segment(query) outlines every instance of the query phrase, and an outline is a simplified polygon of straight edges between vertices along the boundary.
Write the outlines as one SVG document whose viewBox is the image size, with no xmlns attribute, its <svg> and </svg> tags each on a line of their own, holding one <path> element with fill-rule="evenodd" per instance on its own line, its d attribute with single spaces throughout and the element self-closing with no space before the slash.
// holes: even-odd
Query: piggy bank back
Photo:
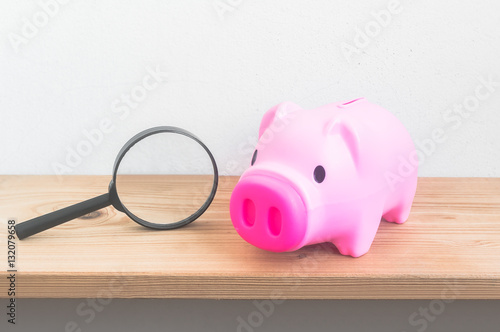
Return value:
<svg viewBox="0 0 500 332">
<path fill-rule="evenodd" d="M 243 173 L 232 194 L 230 202 L 230 214 L 234 227 L 242 238 L 256 247 L 275 252 L 292 251 L 306 245 L 331 241 L 342 254 L 357 257 L 366 253 L 370 248 L 382 218 L 389 222 L 402 223 L 407 220 L 416 189 L 418 156 L 410 136 L 399 120 L 390 112 L 361 98 L 355 100 L 331 104 L 312 110 L 304 110 L 292 103 L 282 103 L 270 109 L 263 117 L 259 132 L 259 141 L 253 154 L 250 167 Z"/>
</svg>

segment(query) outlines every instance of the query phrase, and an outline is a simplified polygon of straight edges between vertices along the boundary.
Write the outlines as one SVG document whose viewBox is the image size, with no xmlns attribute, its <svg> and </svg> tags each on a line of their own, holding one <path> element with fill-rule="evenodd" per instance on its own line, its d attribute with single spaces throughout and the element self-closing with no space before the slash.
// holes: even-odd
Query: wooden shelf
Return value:
<svg viewBox="0 0 500 332">
<path fill-rule="evenodd" d="M 370 252 L 359 258 L 341 256 L 332 244 L 314 245 L 289 253 L 274 253 L 263 251 L 244 242 L 234 230 L 229 217 L 229 199 L 238 177 L 221 177 L 219 191 L 212 205 L 201 218 L 188 226 L 174 231 L 154 231 L 139 226 L 123 214 L 110 207 L 18 242 L 17 296 L 27 298 L 81 298 L 85 297 L 146 298 L 202 298 L 225 299 L 282 298 L 311 299 L 416 299 L 449 297 L 464 299 L 500 299 L 500 178 L 420 178 L 415 202 L 408 222 L 401 225 L 382 222 Z M 103 193 L 107 190 L 110 176 L 0 176 L 0 244 L 4 253 L 0 297 L 7 297 L 6 238 L 8 217 L 20 222 Z"/>
</svg>

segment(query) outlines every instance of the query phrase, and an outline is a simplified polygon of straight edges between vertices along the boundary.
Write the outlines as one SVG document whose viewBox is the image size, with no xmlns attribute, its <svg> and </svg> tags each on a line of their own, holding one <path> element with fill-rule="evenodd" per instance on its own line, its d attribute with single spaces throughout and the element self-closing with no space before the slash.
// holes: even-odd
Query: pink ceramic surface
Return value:
<svg viewBox="0 0 500 332">
<path fill-rule="evenodd" d="M 311 243 L 332 242 L 342 254 L 357 257 L 369 251 L 382 217 L 389 222 L 402 223 L 407 220 L 416 189 L 418 158 L 411 137 L 395 116 L 381 107 L 360 99 L 331 104 L 312 110 L 304 110 L 292 103 L 282 103 L 270 109 L 263 117 L 259 132 L 259 141 L 252 159 L 252 165 L 242 175 L 231 196 L 230 211 L 232 222 L 240 236 L 248 242 L 260 248 L 276 252 L 293 251 Z"/>
</svg>

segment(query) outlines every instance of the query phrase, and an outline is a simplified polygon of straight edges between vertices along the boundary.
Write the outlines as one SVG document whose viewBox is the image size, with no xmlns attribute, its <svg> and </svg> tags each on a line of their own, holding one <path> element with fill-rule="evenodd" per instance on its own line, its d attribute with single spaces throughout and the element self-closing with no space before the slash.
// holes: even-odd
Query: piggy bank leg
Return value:
<svg viewBox="0 0 500 332">
<path fill-rule="evenodd" d="M 386 221 L 401 224 L 405 222 L 408 218 L 410 213 L 411 207 L 411 201 L 407 202 L 402 202 L 397 206 L 392 209 L 386 213 L 383 217 Z"/>
<path fill-rule="evenodd" d="M 353 257 L 358 257 L 363 255 L 368 252 L 374 239 L 381 220 L 381 210 L 377 210 L 370 213 L 364 213 L 351 220 L 349 227 L 353 227 L 348 232 L 333 242 L 341 254 L 345 255 L 349 255 Z"/>
<path fill-rule="evenodd" d="M 399 224 L 403 223 L 408 219 L 410 212 L 413 200 L 415 195 L 417 182 L 417 178 L 416 177 L 410 181 L 402 188 L 396 192 L 398 196 L 398 203 L 391 209 L 382 216 L 386 221 L 391 222 L 399 223 Z"/>
</svg>

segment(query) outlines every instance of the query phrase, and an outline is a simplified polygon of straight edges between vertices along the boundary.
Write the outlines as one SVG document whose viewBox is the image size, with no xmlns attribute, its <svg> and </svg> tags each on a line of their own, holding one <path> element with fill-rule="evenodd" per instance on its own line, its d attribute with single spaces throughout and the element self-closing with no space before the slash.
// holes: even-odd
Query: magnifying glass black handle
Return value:
<svg viewBox="0 0 500 332">
<path fill-rule="evenodd" d="M 19 239 L 23 239 L 30 236 L 41 232 L 71 220 L 108 206 L 111 204 L 108 192 L 102 195 L 53 212 L 21 223 L 15 226 L 16 233 Z"/>
<path fill-rule="evenodd" d="M 99 196 L 88 200 L 21 223 L 15 226 L 17 236 L 21 240 L 89 213 L 111 205 L 117 210 L 125 213 L 133 220 L 143 226 L 155 229 L 165 230 L 178 228 L 186 225 L 194 221 L 204 213 L 211 203 L 215 196 L 218 185 L 218 169 L 214 157 L 206 145 L 194 135 L 184 129 L 168 126 L 159 126 L 142 131 L 130 139 L 122 148 L 117 156 L 113 170 L 113 177 L 108 187 L 108 193 Z M 149 136 L 162 133 L 166 133 L 179 134 L 190 138 L 198 143 L 205 150 L 209 157 L 213 168 L 213 182 L 211 192 L 203 205 L 193 213 L 185 218 L 176 222 L 158 223 L 148 221 L 141 218 L 130 211 L 123 205 L 118 196 L 116 185 L 118 169 L 125 155 L 135 144 Z"/>
</svg>

